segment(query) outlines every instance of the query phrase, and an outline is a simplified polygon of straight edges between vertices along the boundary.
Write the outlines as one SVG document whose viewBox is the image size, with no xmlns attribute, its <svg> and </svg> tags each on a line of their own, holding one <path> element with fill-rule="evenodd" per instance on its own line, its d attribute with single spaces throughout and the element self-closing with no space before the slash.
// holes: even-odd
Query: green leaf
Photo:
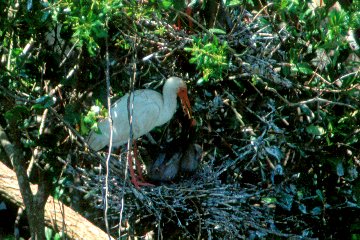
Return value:
<svg viewBox="0 0 360 240">
<path fill-rule="evenodd" d="M 316 207 L 312 209 L 311 213 L 314 215 L 320 215 L 321 213 L 321 208 L 320 207 Z"/>
<path fill-rule="evenodd" d="M 283 157 L 283 154 L 279 148 L 275 146 L 270 146 L 272 147 L 265 147 L 266 152 L 274 157 L 278 160 L 280 161 Z"/>
<path fill-rule="evenodd" d="M 89 129 L 89 128 L 85 122 L 83 118 L 81 118 L 80 125 L 80 131 L 82 135 L 84 135 L 88 134 L 90 130 Z"/>
<path fill-rule="evenodd" d="M 189 63 L 196 63 L 198 58 L 191 58 L 189 61 Z"/>
<path fill-rule="evenodd" d="M 313 74 L 313 71 L 311 67 L 308 63 L 299 63 L 294 66 L 292 70 L 296 72 L 299 72 L 304 74 L 309 75 Z"/>
<path fill-rule="evenodd" d="M 266 204 L 276 203 L 277 201 L 277 199 L 273 197 L 264 197 L 263 199 L 262 197 L 262 202 L 264 202 Z"/>
<path fill-rule="evenodd" d="M 307 133 L 315 136 L 320 136 L 325 134 L 326 132 L 324 128 L 320 126 L 315 125 L 311 125 L 306 128 Z"/>
<path fill-rule="evenodd" d="M 56 233 L 54 237 L 54 240 L 61 240 L 62 238 L 61 234 L 57 233 Z"/>
<path fill-rule="evenodd" d="M 317 189 L 316 192 L 317 195 L 320 200 L 323 201 L 324 199 L 324 198 L 323 194 L 321 190 Z"/>
<path fill-rule="evenodd" d="M 307 214 L 307 212 L 306 205 L 302 204 L 300 204 L 298 208 L 299 208 L 299 209 L 303 214 Z"/>
<path fill-rule="evenodd" d="M 277 200 L 277 204 L 282 207 L 282 208 L 287 210 L 290 211 L 292 207 L 294 200 L 294 196 L 291 194 L 289 194 L 284 192 L 282 193 L 281 193 Z"/>
<path fill-rule="evenodd" d="M 35 103 L 32 107 L 32 109 L 41 109 L 48 108 L 54 105 L 56 101 L 56 98 L 49 96 L 46 95 L 41 97 L 37 99 L 36 100 L 36 105 Z"/>
<path fill-rule="evenodd" d="M 221 34 L 225 35 L 226 33 L 224 30 L 215 28 L 211 28 L 210 30 L 209 28 L 209 32 L 210 32 L 214 34 Z"/>
<path fill-rule="evenodd" d="M 228 7 L 236 6 L 242 4 L 242 1 L 238 0 L 228 0 L 225 2 L 225 6 Z"/>
<path fill-rule="evenodd" d="M 12 109 L 8 111 L 4 114 L 5 119 L 9 122 L 17 123 L 23 120 L 25 115 L 28 115 L 29 111 L 25 106 L 16 105 L 13 109 Z"/>
<path fill-rule="evenodd" d="M 161 3 L 163 8 L 166 9 L 170 8 L 172 6 L 173 2 L 169 0 L 162 0 Z M 177 6 L 174 8 L 177 9 Z"/>
<path fill-rule="evenodd" d="M 45 227 L 45 234 L 46 240 L 51 240 L 52 238 L 53 230 L 51 228 Z"/>
<path fill-rule="evenodd" d="M 315 114 L 313 112 L 307 105 L 308 104 L 302 104 L 301 103 L 300 108 L 305 114 L 305 115 L 309 116 L 312 121 L 315 117 Z"/>
<path fill-rule="evenodd" d="M 45 109 L 44 105 L 40 104 L 35 104 L 32 106 L 32 110 L 34 110 Z"/>
<path fill-rule="evenodd" d="M 59 185 L 55 187 L 53 194 L 53 198 L 57 200 L 61 198 L 60 197 L 63 195 L 64 191 L 64 188 L 61 186 Z"/>
</svg>

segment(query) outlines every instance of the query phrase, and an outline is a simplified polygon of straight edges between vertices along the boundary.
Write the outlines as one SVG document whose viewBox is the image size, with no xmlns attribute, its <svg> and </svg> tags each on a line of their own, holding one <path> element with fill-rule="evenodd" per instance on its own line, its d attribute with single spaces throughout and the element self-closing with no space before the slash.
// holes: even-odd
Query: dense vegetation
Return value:
<svg viewBox="0 0 360 240">
<path fill-rule="evenodd" d="M 39 185 L 45 199 L 50 195 L 70 206 L 115 237 L 140 236 L 153 231 L 155 238 L 164 239 L 257 239 L 298 237 L 328 239 L 360 239 L 360 183 L 358 173 L 360 166 L 360 104 L 359 100 L 360 92 L 360 4 L 360 0 L 328 1 L 267 0 L 191 1 L 187 9 L 187 1 L 125 1 L 121 0 L 73 1 L 9 1 L 0 1 L 0 133 L 5 133 L 14 147 L 15 156 L 7 156 L 0 146 L 0 161 L 14 168 L 19 178 Z M 133 89 L 146 88 L 158 89 L 168 76 L 179 76 L 186 80 L 196 122 L 195 134 L 188 140 L 201 146 L 203 150 L 201 165 L 193 176 L 181 176 L 171 182 L 137 190 L 130 184 L 126 185 L 122 171 L 125 163 L 123 154 L 115 155 L 110 164 L 109 175 L 106 180 L 106 151 L 98 155 L 87 149 L 84 139 L 99 119 L 106 116 L 107 98 L 116 99 Z M 159 145 L 179 135 L 185 126 L 180 110 L 168 125 L 154 129 L 152 135 Z M 147 165 L 158 153 L 159 146 L 152 145 L 145 138 L 138 152 Z M 37 210 L 35 217 L 43 221 L 41 200 L 24 199 L 28 215 Z M 31 232 L 43 223 L 30 221 L 20 228 L 20 235 L 26 238 L 31 233 L 22 230 L 29 224 Z M 60 238 L 66 234 L 59 229 L 46 229 L 47 239 Z M 12 235 L 13 230 L 0 227 L 0 235 Z M 104 201 L 103 187 L 106 182 L 109 186 L 108 198 Z"/>
</svg>

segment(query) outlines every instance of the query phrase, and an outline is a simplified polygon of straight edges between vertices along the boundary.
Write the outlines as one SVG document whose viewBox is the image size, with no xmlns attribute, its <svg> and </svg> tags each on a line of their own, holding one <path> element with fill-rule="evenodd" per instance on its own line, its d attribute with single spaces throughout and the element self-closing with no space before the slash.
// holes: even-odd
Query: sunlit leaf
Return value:
<svg viewBox="0 0 360 240">
<path fill-rule="evenodd" d="M 214 34 L 226 34 L 226 32 L 224 30 L 215 28 L 213 28 L 209 29 L 210 32 Z"/>
<path fill-rule="evenodd" d="M 240 0 L 226 0 L 225 2 L 225 6 L 229 7 L 234 6 L 236 6 L 242 4 L 242 1 Z"/>
<path fill-rule="evenodd" d="M 173 3 L 173 1 L 167 0 L 162 0 L 161 3 L 163 8 L 167 9 L 171 7 Z"/>
<path fill-rule="evenodd" d="M 315 125 L 311 125 L 306 128 L 307 133 L 315 136 L 320 136 L 325 134 L 326 132 L 324 128 L 320 126 Z"/>
<path fill-rule="evenodd" d="M 276 198 L 267 197 L 263 197 L 265 198 L 262 198 L 262 201 L 266 204 L 276 203 Z"/>
<path fill-rule="evenodd" d="M 304 74 L 309 75 L 313 73 L 313 69 L 311 67 L 308 63 L 301 63 L 294 65 L 292 68 L 293 71 L 295 72 L 299 72 Z"/>
<path fill-rule="evenodd" d="M 45 227 L 45 235 L 46 239 L 52 239 L 53 231 L 51 228 Z"/>
</svg>

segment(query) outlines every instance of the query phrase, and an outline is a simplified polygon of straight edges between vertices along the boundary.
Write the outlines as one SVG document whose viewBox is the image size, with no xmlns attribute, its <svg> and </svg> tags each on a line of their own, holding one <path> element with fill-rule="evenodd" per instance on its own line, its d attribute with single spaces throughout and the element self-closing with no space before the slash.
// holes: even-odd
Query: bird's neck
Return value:
<svg viewBox="0 0 360 240">
<path fill-rule="evenodd" d="M 176 110 L 177 102 L 177 92 L 173 90 L 175 89 L 170 89 L 164 88 L 162 98 L 163 96 L 163 108 L 159 117 L 159 125 L 161 125 L 167 122 L 171 119 L 174 114 Z"/>
</svg>

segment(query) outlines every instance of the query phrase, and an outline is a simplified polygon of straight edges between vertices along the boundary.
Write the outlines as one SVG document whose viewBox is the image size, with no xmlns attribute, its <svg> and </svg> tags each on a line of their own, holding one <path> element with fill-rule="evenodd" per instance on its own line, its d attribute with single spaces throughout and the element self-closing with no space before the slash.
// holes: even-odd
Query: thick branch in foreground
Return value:
<svg viewBox="0 0 360 240">
<path fill-rule="evenodd" d="M 50 196 L 47 201 L 45 207 L 45 225 L 59 232 L 63 231 L 70 239 L 108 239 L 108 235 L 79 214 L 62 203 L 54 199 Z M 15 204 L 19 207 L 24 207 L 16 175 L 13 171 L 3 164 L 0 159 L 0 196 L 4 197 L 11 202 Z M 32 191 L 36 193 L 37 185 L 31 185 Z"/>
<path fill-rule="evenodd" d="M 25 162 L 21 153 L 19 149 L 22 147 L 17 146 L 10 143 L 5 133 L 4 129 L 0 125 L 0 143 L 3 147 L 11 162 L 17 176 L 18 184 L 26 211 L 32 239 L 36 239 L 40 240 L 45 239 L 44 214 L 43 212 L 45 203 L 48 193 L 46 193 L 45 182 L 40 183 L 38 191 L 37 190 L 35 195 L 31 189 L 29 180 L 26 169 L 23 163 Z M 18 134 L 19 129 L 13 126 L 12 134 L 14 135 Z M 16 145 L 20 145 L 18 140 Z M 17 137 L 13 138 L 17 140 Z"/>
</svg>

